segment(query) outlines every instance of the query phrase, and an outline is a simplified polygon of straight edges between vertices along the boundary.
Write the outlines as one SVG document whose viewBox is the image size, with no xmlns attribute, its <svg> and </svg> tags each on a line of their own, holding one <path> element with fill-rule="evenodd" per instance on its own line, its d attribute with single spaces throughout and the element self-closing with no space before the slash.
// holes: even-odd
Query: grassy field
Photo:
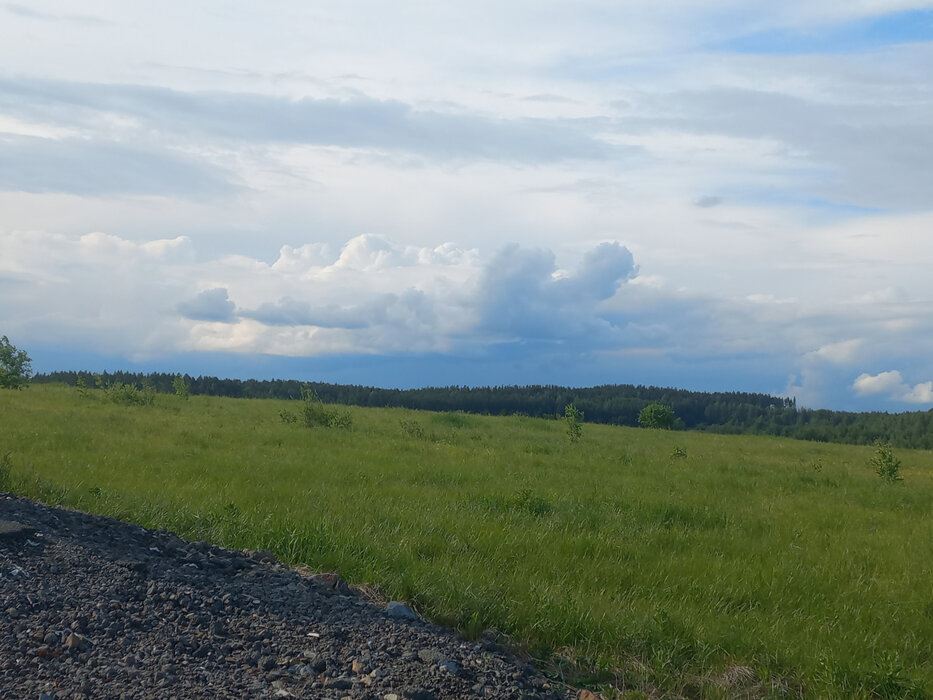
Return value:
<svg viewBox="0 0 933 700">
<path fill-rule="evenodd" d="M 694 697 L 773 696 L 803 692 L 807 697 L 926 697 L 933 688 L 933 453 L 901 450 L 903 483 L 884 484 L 868 465 L 871 448 L 748 437 L 584 425 L 583 439 L 573 446 L 561 421 L 352 408 L 352 429 L 307 428 L 280 420 L 282 409 L 297 411 L 297 402 L 157 396 L 155 406 L 123 406 L 106 402 L 99 391 L 84 399 L 71 387 L 44 385 L 0 395 L 0 488 L 230 546 L 269 549 L 287 561 L 340 572 L 352 583 L 375 585 L 389 597 L 407 599 L 430 618 L 475 636 L 490 627 L 504 632 L 553 670 L 623 697 L 665 694 Z"/>
</svg>

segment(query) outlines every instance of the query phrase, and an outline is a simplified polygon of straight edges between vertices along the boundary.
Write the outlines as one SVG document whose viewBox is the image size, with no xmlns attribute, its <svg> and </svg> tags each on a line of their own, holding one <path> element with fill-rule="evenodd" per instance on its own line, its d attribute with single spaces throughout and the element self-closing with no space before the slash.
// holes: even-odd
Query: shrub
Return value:
<svg viewBox="0 0 933 700">
<path fill-rule="evenodd" d="M 174 377 L 173 382 L 173 388 L 176 396 L 184 400 L 188 400 L 189 396 L 189 390 L 188 385 L 183 376 L 179 374 Z"/>
<path fill-rule="evenodd" d="M 303 403 L 301 410 L 301 415 L 307 427 L 320 427 L 349 429 L 352 425 L 352 416 L 350 412 L 345 410 L 329 409 L 325 406 L 314 390 L 308 386 L 303 386 L 301 390 Z"/>
<path fill-rule="evenodd" d="M 89 398 L 89 388 L 84 377 L 79 375 L 76 380 L 76 388 L 78 395 L 82 398 Z"/>
<path fill-rule="evenodd" d="M 878 440 L 875 443 L 875 454 L 870 458 L 869 462 L 879 476 L 887 483 L 894 483 L 903 479 L 899 474 L 899 469 L 902 462 L 895 455 L 893 449 L 889 443 Z"/>
<path fill-rule="evenodd" d="M 638 418 L 638 422 L 644 427 L 658 429 L 671 429 L 674 423 L 675 418 L 673 409 L 669 406 L 656 402 L 652 402 L 640 411 Z"/>
<path fill-rule="evenodd" d="M 106 393 L 107 399 L 116 404 L 127 405 L 140 405 L 144 403 L 144 399 L 135 385 L 127 384 L 120 382 L 115 382 L 106 388 Z"/>
<path fill-rule="evenodd" d="M 566 422 L 568 435 L 571 443 L 576 443 L 582 438 L 582 424 L 584 417 L 583 412 L 576 408 L 575 404 L 571 403 L 565 407 L 564 418 Z"/>
</svg>

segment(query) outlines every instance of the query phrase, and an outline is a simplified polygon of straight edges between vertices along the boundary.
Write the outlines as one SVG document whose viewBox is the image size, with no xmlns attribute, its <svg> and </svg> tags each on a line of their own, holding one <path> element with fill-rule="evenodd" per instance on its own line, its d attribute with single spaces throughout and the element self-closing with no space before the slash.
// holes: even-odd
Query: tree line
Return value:
<svg viewBox="0 0 933 700">
<path fill-rule="evenodd" d="M 467 387 L 459 386 L 395 389 L 291 380 L 245 380 L 183 375 L 190 394 L 244 398 L 301 399 L 303 386 L 312 389 L 324 402 L 370 407 L 392 407 L 498 415 L 518 414 L 546 418 L 559 418 L 567 405 L 574 404 L 591 422 L 638 427 L 638 415 L 648 404 L 657 403 L 672 407 L 674 414 L 673 428 L 737 434 L 764 434 L 819 441 L 870 445 L 878 439 L 898 447 L 933 449 L 933 410 L 901 413 L 829 411 L 798 408 L 795 399 L 748 392 L 700 392 L 641 385 L 605 385 L 580 389 L 551 385 Z M 141 386 L 146 381 L 160 393 L 175 393 L 177 374 L 158 373 L 106 372 L 98 375 L 88 372 L 54 372 L 34 376 L 34 382 L 59 382 L 76 386 L 79 377 L 89 386 L 118 383 Z"/>
</svg>

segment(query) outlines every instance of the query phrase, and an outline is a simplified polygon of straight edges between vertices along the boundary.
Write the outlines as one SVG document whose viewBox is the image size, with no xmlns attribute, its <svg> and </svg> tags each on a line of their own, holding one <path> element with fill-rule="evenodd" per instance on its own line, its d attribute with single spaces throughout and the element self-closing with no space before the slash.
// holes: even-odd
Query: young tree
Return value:
<svg viewBox="0 0 933 700">
<path fill-rule="evenodd" d="M 901 465 L 901 460 L 896 457 L 893 449 L 890 444 L 877 439 L 874 444 L 876 449 L 874 455 L 870 458 L 869 462 L 879 476 L 887 483 L 895 483 L 903 480 L 899 473 L 899 469 Z"/>
<path fill-rule="evenodd" d="M 564 418 L 566 422 L 568 435 L 570 439 L 571 443 L 576 443 L 582 436 L 582 424 L 584 417 L 583 412 L 576 408 L 575 404 L 571 403 L 565 407 Z"/>
<path fill-rule="evenodd" d="M 669 406 L 657 402 L 653 402 L 641 410 L 638 416 L 638 422 L 644 427 L 660 429 L 671 429 L 675 418 L 673 409 Z"/>
<path fill-rule="evenodd" d="M 0 340 L 0 388 L 20 389 L 29 384 L 29 380 L 32 373 L 31 360 L 25 351 L 20 350 L 11 344 L 8 338 L 4 335 Z"/>
<path fill-rule="evenodd" d="M 184 400 L 188 400 L 189 396 L 189 389 L 186 380 L 182 375 L 178 374 L 173 378 L 173 387 L 176 396 Z"/>
</svg>

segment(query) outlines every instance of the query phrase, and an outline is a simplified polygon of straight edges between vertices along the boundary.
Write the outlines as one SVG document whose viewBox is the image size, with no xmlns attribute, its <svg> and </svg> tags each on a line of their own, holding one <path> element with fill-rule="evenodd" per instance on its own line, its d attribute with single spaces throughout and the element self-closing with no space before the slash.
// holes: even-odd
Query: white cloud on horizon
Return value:
<svg viewBox="0 0 933 700">
<path fill-rule="evenodd" d="M 899 370 L 892 370 L 873 375 L 866 373 L 859 375 L 851 386 L 859 396 L 870 396 L 880 394 L 885 394 L 895 401 L 899 402 L 919 404 L 933 404 L 933 381 L 922 382 L 912 386 L 906 383 Z"/>
</svg>

